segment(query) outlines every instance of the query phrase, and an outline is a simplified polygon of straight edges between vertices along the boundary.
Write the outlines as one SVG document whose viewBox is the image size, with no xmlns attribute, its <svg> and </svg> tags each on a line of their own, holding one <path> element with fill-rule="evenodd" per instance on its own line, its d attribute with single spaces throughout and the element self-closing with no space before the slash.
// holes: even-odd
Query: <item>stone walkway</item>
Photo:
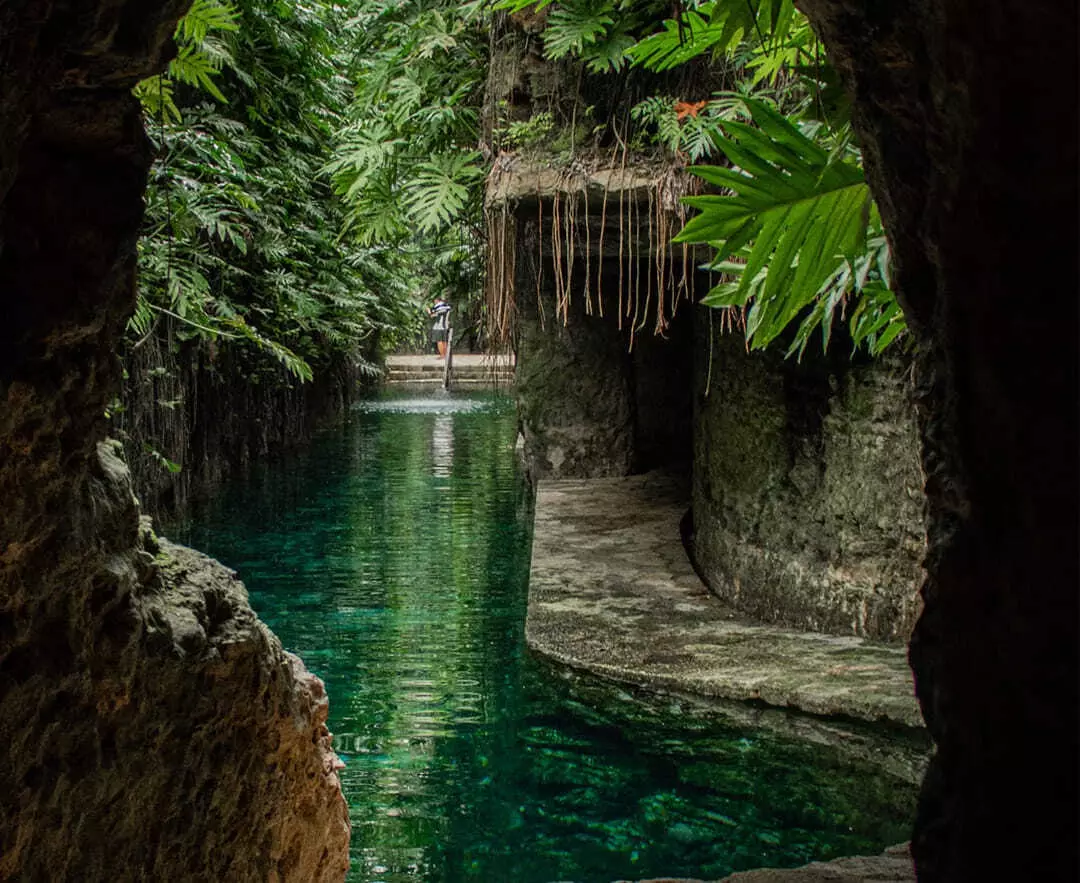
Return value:
<svg viewBox="0 0 1080 883">
<path fill-rule="evenodd" d="M 454 367 L 489 369 L 493 368 L 504 369 L 513 369 L 515 362 L 513 354 L 488 354 L 454 353 L 452 357 Z M 431 354 L 393 355 L 386 357 L 386 364 L 388 368 L 414 368 L 436 370 L 442 371 L 443 362 L 432 352 Z"/>
<path fill-rule="evenodd" d="M 880 856 L 859 856 L 839 859 L 828 862 L 815 862 L 798 868 L 788 869 L 762 869 L 738 872 L 713 883 L 915 883 L 916 877 L 908 843 L 889 848 Z M 639 883 L 708 883 L 704 881 L 682 878 L 661 878 L 643 881 Z M 615 881 L 615 883 L 628 883 L 628 881 Z"/>
<path fill-rule="evenodd" d="M 562 663 L 616 680 L 659 689 L 733 700 L 754 700 L 811 713 L 922 727 L 922 718 L 916 703 L 905 648 L 871 643 L 855 637 L 838 637 L 758 625 L 742 621 L 705 588 L 688 561 L 680 538 L 679 522 L 688 505 L 688 490 L 671 477 L 653 474 L 613 479 L 541 481 L 538 488 L 526 632 L 529 647 Z"/>
<path fill-rule="evenodd" d="M 495 389 L 511 386 L 513 382 L 515 361 L 513 355 L 460 353 L 452 355 L 452 369 L 451 388 L 459 391 Z M 433 354 L 387 356 L 385 382 L 389 386 L 416 391 L 430 391 L 443 386 L 445 362 Z"/>
</svg>

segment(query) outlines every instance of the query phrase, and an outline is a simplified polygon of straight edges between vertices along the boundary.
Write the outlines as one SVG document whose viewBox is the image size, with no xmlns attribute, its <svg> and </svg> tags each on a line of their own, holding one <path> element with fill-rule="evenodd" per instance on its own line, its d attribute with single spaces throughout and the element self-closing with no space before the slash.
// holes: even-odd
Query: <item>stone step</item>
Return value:
<svg viewBox="0 0 1080 883">
<path fill-rule="evenodd" d="M 495 368 L 491 367 L 466 365 L 452 365 L 452 371 L 457 374 L 481 375 L 485 376 L 493 374 L 513 375 L 513 369 L 502 367 Z M 431 366 L 412 366 L 405 368 L 390 367 L 388 374 L 392 376 L 405 374 L 426 376 L 436 374 L 440 375 L 444 373 L 444 367 L 440 364 Z"/>
<path fill-rule="evenodd" d="M 450 380 L 453 385 L 502 386 L 508 386 L 513 385 L 513 378 L 474 377 L 453 375 Z M 444 382 L 442 377 L 399 377 L 384 379 L 384 385 L 401 385 L 405 384 L 422 385 L 438 385 Z"/>
</svg>

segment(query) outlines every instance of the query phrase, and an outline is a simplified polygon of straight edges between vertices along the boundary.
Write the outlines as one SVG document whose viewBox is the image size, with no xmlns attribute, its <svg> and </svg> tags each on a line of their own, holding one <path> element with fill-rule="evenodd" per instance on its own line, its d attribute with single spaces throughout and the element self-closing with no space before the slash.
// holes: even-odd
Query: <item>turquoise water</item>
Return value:
<svg viewBox="0 0 1080 883">
<path fill-rule="evenodd" d="M 483 881 L 490 883 L 596 882 L 668 875 L 712 879 L 745 867 L 790 865 L 881 848 L 907 838 L 916 795 L 913 784 L 860 757 L 881 753 L 872 740 L 855 752 L 790 736 L 800 725 L 758 726 L 753 713 L 721 714 L 683 700 L 652 698 L 564 673 L 528 656 L 523 641 L 532 499 L 515 466 L 513 408 L 505 399 L 382 399 L 355 410 L 343 428 L 322 436 L 307 452 L 259 469 L 228 487 L 172 533 L 241 571 L 258 613 L 328 686 L 335 746 L 346 764 L 342 777 L 353 823 L 351 882 L 364 883 Z"/>
</svg>

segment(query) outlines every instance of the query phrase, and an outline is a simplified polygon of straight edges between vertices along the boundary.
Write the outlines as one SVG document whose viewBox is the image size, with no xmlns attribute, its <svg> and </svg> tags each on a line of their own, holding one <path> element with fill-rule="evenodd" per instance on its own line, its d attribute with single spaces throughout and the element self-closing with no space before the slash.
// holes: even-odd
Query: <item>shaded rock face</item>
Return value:
<svg viewBox="0 0 1080 883">
<path fill-rule="evenodd" d="M 124 357 L 126 371 L 121 412 L 113 418 L 114 432 L 125 442 L 125 455 L 142 508 L 156 517 L 183 515 L 190 500 L 210 491 L 229 475 L 243 470 L 252 463 L 309 441 L 316 430 L 343 415 L 359 389 L 359 378 L 351 357 L 343 356 L 315 368 L 314 380 L 304 384 L 288 375 L 284 368 L 261 356 L 230 349 L 215 354 L 206 346 L 191 342 L 173 349 L 155 337 Z M 170 472 L 158 457 L 164 457 L 182 467 L 179 472 Z"/>
<path fill-rule="evenodd" d="M 1077 328 L 1077 9 L 1051 0 L 1009 0 L 988 6 L 963 0 L 905 3 L 802 0 L 854 99 L 855 123 L 865 149 L 868 171 L 891 240 L 902 302 L 921 340 L 922 433 L 929 508 L 927 575 L 922 590 L 925 604 L 910 649 L 920 702 L 939 751 L 926 778 L 912 848 L 921 882 L 1015 879 L 1074 880 L 1078 876 L 1076 840 L 1078 799 L 1077 642 L 1078 535 Z M 1035 260 L 1018 274 L 1014 256 L 1031 255 Z"/>
<path fill-rule="evenodd" d="M 320 687 L 256 620 L 235 577 L 195 553 L 153 545 L 140 536 L 139 515 L 126 470 L 105 437 L 105 407 L 119 393 L 118 341 L 134 299 L 134 255 L 149 155 L 131 85 L 160 68 L 182 3 L 32 2 L 0 6 L 0 396 L 0 805 L 0 879 L 132 879 L 343 880 L 347 864 L 348 823 L 325 727 L 325 700 Z"/>
<path fill-rule="evenodd" d="M 776 352 L 747 353 L 740 334 L 721 334 L 703 310 L 697 321 L 694 434 L 693 555 L 699 571 L 713 591 L 742 612 L 766 623 L 894 641 L 907 640 L 919 610 L 918 590 L 925 547 L 923 481 L 919 461 L 919 441 L 907 367 L 902 358 L 852 364 L 838 343 L 827 358 L 809 350 L 800 365 Z"/>
<path fill-rule="evenodd" d="M 196 552 L 155 539 L 145 520 L 134 544 L 129 528 L 138 510 L 115 443 L 102 443 L 88 486 L 99 520 L 116 537 L 86 606 L 65 631 L 84 634 L 61 660 L 56 653 L 64 638 L 20 644 L 4 657 L 5 684 L 0 739 L 12 747 L 0 763 L 0 779 L 18 804 L 0 829 L 0 879 L 117 880 L 185 879 L 330 881 L 344 878 L 349 834 L 346 810 L 335 771 L 342 765 L 331 750 L 324 687 L 256 618 L 236 574 Z"/>
<path fill-rule="evenodd" d="M 586 271 L 580 258 L 570 272 L 568 321 L 556 318 L 555 270 L 550 257 L 538 253 L 535 220 L 522 208 L 515 266 L 518 311 L 515 392 L 527 466 L 533 479 L 615 477 L 657 468 L 688 469 L 690 450 L 690 392 L 691 372 L 690 313 L 686 306 L 674 317 L 666 338 L 653 338 L 651 326 L 635 336 L 632 349 L 627 320 L 619 329 L 617 293 L 620 277 L 619 260 L 594 256 L 589 272 L 593 291 L 597 272 L 602 277 L 603 317 L 594 292 L 591 312 L 585 308 Z M 582 238 L 579 255 L 588 246 Z"/>
</svg>

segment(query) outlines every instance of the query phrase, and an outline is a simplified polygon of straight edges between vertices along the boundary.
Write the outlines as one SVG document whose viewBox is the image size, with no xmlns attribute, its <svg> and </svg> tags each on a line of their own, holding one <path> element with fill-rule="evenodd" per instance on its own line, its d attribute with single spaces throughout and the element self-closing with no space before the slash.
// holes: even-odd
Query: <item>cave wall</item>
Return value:
<svg viewBox="0 0 1080 883">
<path fill-rule="evenodd" d="M 309 441 L 320 428 L 341 417 L 363 386 L 353 356 L 341 353 L 328 363 L 314 365 L 314 379 L 304 384 L 264 354 L 233 347 L 214 348 L 199 341 L 178 342 L 165 321 L 159 334 L 136 349 L 123 353 L 125 374 L 121 408 L 112 421 L 111 430 L 123 443 L 133 482 L 143 510 L 157 518 L 181 516 L 192 499 L 210 492 L 228 476 L 262 460 Z M 172 472 L 162 457 L 181 468 Z"/>
<path fill-rule="evenodd" d="M 1077 141 L 1077 6 L 1048 0 L 1007 0 L 989 5 L 962 0 L 862 3 L 851 0 L 801 0 L 854 100 L 854 122 L 864 149 L 868 174 L 892 245 L 900 299 L 922 345 L 918 379 L 929 516 L 924 606 L 909 648 L 919 699 L 937 750 L 923 787 L 912 847 L 921 882 L 1014 879 L 1077 880 L 1078 740 L 1078 476 Z"/>
<path fill-rule="evenodd" d="M 620 260 L 594 252 L 587 271 L 582 255 L 589 246 L 583 233 L 579 234 L 578 257 L 569 275 L 569 306 L 566 321 L 556 315 L 555 265 L 536 234 L 543 213 L 525 206 L 519 210 L 516 269 L 517 347 L 515 390 L 526 469 L 534 479 L 612 477 L 658 469 L 688 471 L 690 450 L 691 328 L 689 309 L 675 316 L 665 337 L 653 337 L 651 326 L 630 338 L 628 319 L 621 330 L 617 319 Z M 592 309 L 586 307 L 587 278 Z M 602 280 L 598 297 L 595 282 L 598 272 Z M 648 258 L 639 263 L 648 268 Z"/>
<path fill-rule="evenodd" d="M 348 820 L 325 725 L 326 707 L 321 684 L 258 623 L 236 578 L 194 552 L 157 544 L 141 525 L 127 472 L 107 434 L 106 409 L 120 393 L 119 341 L 134 300 L 135 249 L 150 153 L 131 86 L 164 66 L 169 38 L 185 4 L 92 0 L 58 3 L 32 1 L 0 7 L 0 377 L 0 709 L 0 879 L 109 879 L 343 880 L 347 866 Z"/>
<path fill-rule="evenodd" d="M 784 359 L 781 350 L 747 352 L 741 333 L 722 333 L 717 321 L 700 308 L 697 319 L 694 425 L 693 521 L 692 553 L 699 572 L 717 595 L 747 615 L 764 622 L 824 632 L 859 635 L 887 641 L 907 640 L 917 616 L 925 537 L 918 431 L 910 390 L 910 365 L 904 356 L 850 360 L 842 341 L 835 341 L 828 356 L 809 348 L 801 363 Z"/>
</svg>

